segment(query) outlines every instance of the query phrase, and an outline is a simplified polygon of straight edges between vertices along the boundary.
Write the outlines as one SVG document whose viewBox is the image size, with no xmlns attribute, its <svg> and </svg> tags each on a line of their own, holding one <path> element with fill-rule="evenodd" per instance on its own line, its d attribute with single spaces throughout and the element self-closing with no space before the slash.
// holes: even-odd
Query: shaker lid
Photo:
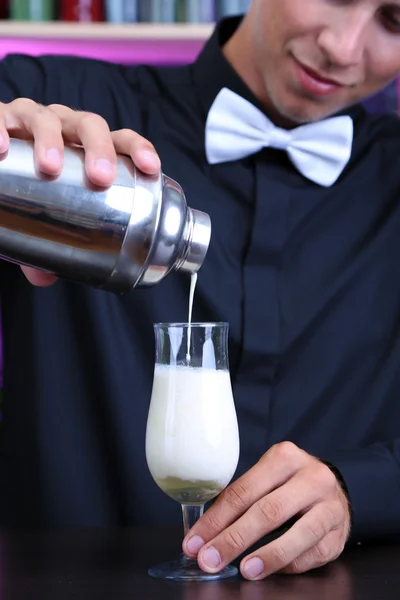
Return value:
<svg viewBox="0 0 400 600">
<path fill-rule="evenodd" d="M 211 220 L 208 214 L 198 210 L 192 209 L 188 207 L 190 229 L 186 251 L 185 255 L 178 265 L 180 270 L 192 272 L 192 273 L 197 272 L 203 263 L 207 253 L 211 237 Z"/>
</svg>

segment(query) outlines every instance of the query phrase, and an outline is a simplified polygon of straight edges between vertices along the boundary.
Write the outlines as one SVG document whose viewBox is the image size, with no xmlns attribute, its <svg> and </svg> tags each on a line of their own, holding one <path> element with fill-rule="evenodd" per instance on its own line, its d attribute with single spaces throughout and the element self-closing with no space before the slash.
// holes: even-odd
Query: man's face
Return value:
<svg viewBox="0 0 400 600">
<path fill-rule="evenodd" d="M 245 78 L 255 92 L 271 111 L 291 124 L 313 121 L 326 117 L 374 93 L 388 84 L 400 71 L 400 0 L 254 0 L 243 28 L 246 41 L 242 49 L 249 59 L 251 66 Z"/>
</svg>

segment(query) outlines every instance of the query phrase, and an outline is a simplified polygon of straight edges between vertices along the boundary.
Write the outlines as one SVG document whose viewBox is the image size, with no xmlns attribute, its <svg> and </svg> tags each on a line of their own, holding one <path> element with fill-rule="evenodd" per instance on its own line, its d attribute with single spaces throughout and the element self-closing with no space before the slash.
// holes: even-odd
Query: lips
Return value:
<svg viewBox="0 0 400 600">
<path fill-rule="evenodd" d="M 342 84 L 334 80 L 323 77 L 316 71 L 298 61 L 294 58 L 296 75 L 300 84 L 307 92 L 317 96 L 328 96 L 340 90 L 343 86 Z"/>
<path fill-rule="evenodd" d="M 324 84 L 331 85 L 335 85 L 338 87 L 342 87 L 342 84 L 334 80 L 322 77 L 322 76 L 312 69 L 306 66 L 299 63 L 306 73 L 307 73 L 313 78 L 317 81 L 318 81 Z"/>
</svg>

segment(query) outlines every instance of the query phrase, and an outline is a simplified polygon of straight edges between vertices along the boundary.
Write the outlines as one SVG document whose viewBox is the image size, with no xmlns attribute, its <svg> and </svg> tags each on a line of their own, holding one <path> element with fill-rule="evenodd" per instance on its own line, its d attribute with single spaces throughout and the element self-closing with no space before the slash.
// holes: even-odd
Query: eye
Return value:
<svg viewBox="0 0 400 600">
<path fill-rule="evenodd" d="M 381 14 L 381 18 L 386 28 L 393 33 L 400 33 L 400 11 L 397 6 L 393 8 L 395 9 L 389 7 L 382 10 Z"/>
</svg>

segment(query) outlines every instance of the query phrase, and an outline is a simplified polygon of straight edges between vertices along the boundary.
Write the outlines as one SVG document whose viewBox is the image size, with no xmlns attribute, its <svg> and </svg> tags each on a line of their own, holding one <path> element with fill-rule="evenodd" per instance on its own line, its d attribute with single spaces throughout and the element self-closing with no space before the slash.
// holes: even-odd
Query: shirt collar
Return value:
<svg viewBox="0 0 400 600">
<path fill-rule="evenodd" d="M 243 97 L 265 113 L 264 107 L 240 77 L 225 57 L 222 51 L 222 47 L 234 33 L 242 21 L 243 16 L 222 19 L 217 25 L 213 33 L 205 45 L 196 61 L 192 66 L 195 85 L 198 89 L 198 94 L 204 113 L 205 121 L 209 111 L 216 97 L 221 89 L 226 87 Z M 361 104 L 355 104 L 331 116 L 349 115 L 355 122 L 365 116 L 366 111 Z"/>
</svg>

